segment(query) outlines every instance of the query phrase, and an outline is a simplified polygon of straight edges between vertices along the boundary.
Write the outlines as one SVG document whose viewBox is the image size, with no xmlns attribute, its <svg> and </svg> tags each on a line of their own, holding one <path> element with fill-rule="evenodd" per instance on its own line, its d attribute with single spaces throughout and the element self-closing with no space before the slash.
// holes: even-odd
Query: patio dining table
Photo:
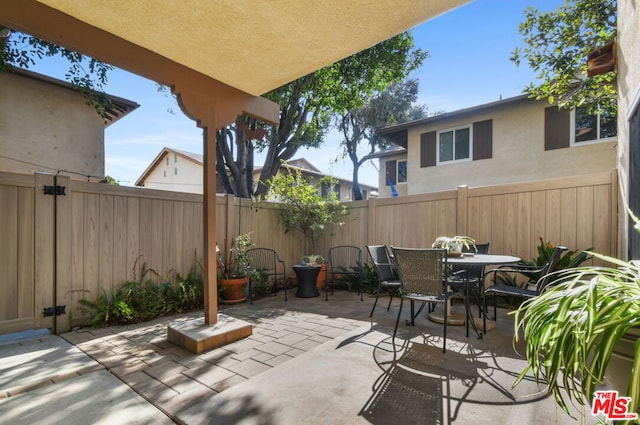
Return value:
<svg viewBox="0 0 640 425">
<path fill-rule="evenodd" d="M 448 256 L 447 261 L 448 264 L 462 266 L 499 266 L 518 263 L 522 258 L 510 255 L 482 254 L 464 253 L 459 256 Z M 452 312 L 451 308 L 448 309 L 447 324 L 452 325 L 464 325 L 467 319 L 469 321 L 479 337 L 483 335 L 478 331 L 478 327 L 465 303 L 465 314 L 459 314 Z M 442 323 L 445 319 L 442 313 L 433 311 L 428 315 L 429 319 L 438 323 Z M 479 291 L 484 291 L 484 272 L 480 279 L 479 285 L 482 285 Z M 481 314 L 486 314 L 483 310 Z"/>
</svg>

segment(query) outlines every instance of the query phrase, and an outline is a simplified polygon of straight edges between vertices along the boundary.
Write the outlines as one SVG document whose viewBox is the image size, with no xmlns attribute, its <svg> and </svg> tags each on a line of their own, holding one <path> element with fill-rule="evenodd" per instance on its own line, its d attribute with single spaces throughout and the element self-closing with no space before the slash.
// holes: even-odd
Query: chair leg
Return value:
<svg viewBox="0 0 640 425">
<path fill-rule="evenodd" d="M 379 295 L 379 291 L 378 293 L 375 300 L 369 317 L 372 317 L 374 311 L 377 303 L 378 301 Z"/>
<path fill-rule="evenodd" d="M 446 351 L 446 346 L 447 326 L 448 310 L 447 306 L 448 304 L 445 300 L 444 305 L 444 318 L 443 323 L 444 321 L 443 341 L 443 353 L 447 352 Z"/>
<path fill-rule="evenodd" d="M 250 304 L 253 304 L 253 289 L 252 280 L 253 279 L 249 278 L 248 283 L 248 293 L 250 300 Z"/>
<path fill-rule="evenodd" d="M 403 299 L 401 296 L 401 299 L 398 313 L 394 329 L 394 331 L 392 339 L 392 344 L 395 340 L 396 335 L 397 331 L 399 322 L 402 310 L 403 303 Z"/>
<path fill-rule="evenodd" d="M 390 297 L 387 309 L 388 312 L 390 309 L 391 304 L 392 302 L 393 296 L 393 292 L 394 291 L 390 292 Z"/>
<path fill-rule="evenodd" d="M 285 294 L 285 301 L 288 301 L 288 278 L 287 280 L 286 275 L 287 274 L 283 275 L 284 280 L 283 283 Z"/>
<path fill-rule="evenodd" d="M 410 309 L 411 319 L 410 324 L 411 326 L 415 326 L 415 303 L 413 299 L 411 299 L 410 302 Z"/>
<path fill-rule="evenodd" d="M 493 309 L 494 315 L 493 317 L 495 322 L 497 323 L 497 294 L 494 294 L 493 299 Z"/>
</svg>

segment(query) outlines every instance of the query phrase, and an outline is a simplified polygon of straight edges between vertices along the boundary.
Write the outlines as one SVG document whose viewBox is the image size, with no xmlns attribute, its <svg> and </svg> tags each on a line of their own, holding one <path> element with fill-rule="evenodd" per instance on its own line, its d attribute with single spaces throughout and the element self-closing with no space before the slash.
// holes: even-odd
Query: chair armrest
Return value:
<svg viewBox="0 0 640 425">
<path fill-rule="evenodd" d="M 527 275 L 527 273 L 532 273 L 541 272 L 544 268 L 544 266 L 515 265 L 504 265 L 490 270 L 484 275 L 493 275 L 493 279 L 491 279 L 495 284 L 498 273 L 511 274 L 521 274 L 527 277 L 528 280 L 526 282 L 522 282 L 519 286 L 521 287 L 535 280 Z"/>
</svg>

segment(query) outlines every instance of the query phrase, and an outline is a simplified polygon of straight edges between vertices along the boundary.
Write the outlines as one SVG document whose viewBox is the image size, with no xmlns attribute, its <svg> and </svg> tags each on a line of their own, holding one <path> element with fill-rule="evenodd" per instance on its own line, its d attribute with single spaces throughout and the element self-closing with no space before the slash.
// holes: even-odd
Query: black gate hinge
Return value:
<svg viewBox="0 0 640 425">
<path fill-rule="evenodd" d="M 60 195 L 65 196 L 65 186 L 53 185 L 47 185 L 43 186 L 43 191 L 45 195 Z"/>
<path fill-rule="evenodd" d="M 52 307 L 47 307 L 43 309 L 43 317 L 48 317 L 56 315 L 62 315 L 66 314 L 66 305 L 62 305 L 58 306 Z"/>
</svg>

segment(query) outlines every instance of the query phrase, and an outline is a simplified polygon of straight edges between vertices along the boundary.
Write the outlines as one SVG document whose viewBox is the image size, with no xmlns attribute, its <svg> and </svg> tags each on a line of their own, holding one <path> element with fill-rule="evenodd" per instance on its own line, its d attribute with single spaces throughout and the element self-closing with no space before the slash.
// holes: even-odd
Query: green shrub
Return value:
<svg viewBox="0 0 640 425">
<path fill-rule="evenodd" d="M 585 250 L 573 251 L 568 250 L 563 253 L 555 267 L 551 272 L 571 268 L 577 267 L 591 258 L 587 252 L 594 248 L 589 248 Z M 538 256 L 531 259 L 521 261 L 519 265 L 534 267 L 541 267 L 548 262 L 555 247 L 551 242 L 545 242 L 540 236 L 540 243 L 537 248 Z M 497 277 L 501 282 L 515 286 L 519 285 L 516 275 L 511 274 L 499 274 Z M 542 277 L 540 272 L 528 271 L 523 271 L 520 274 L 526 277 L 529 282 L 536 283 Z"/>
<path fill-rule="evenodd" d="M 204 304 L 203 289 L 204 282 L 200 263 L 196 262 L 185 278 L 178 273 L 172 281 L 155 282 L 159 274 L 142 263 L 140 276 L 137 280 L 134 272 L 134 280 L 126 282 L 116 291 L 112 291 L 110 298 L 104 290 L 95 302 L 84 300 L 79 301 L 81 310 L 88 312 L 92 315 L 87 324 L 91 326 L 105 326 L 139 322 L 149 320 L 163 315 L 177 313 L 202 308 Z"/>
</svg>

